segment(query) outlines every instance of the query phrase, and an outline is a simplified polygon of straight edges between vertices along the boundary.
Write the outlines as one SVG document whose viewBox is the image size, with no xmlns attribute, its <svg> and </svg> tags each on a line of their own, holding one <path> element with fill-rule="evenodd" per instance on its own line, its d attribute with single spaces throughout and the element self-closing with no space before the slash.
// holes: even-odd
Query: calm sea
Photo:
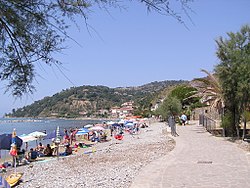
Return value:
<svg viewBox="0 0 250 188">
<path fill-rule="evenodd" d="M 18 136 L 24 134 L 28 134 L 35 131 L 40 131 L 42 132 L 46 130 L 46 133 L 54 132 L 56 129 L 58 125 L 61 131 L 65 129 L 69 130 L 71 128 L 81 128 L 86 125 L 89 124 L 100 123 L 104 121 L 102 120 L 74 120 L 54 119 L 40 119 L 20 118 L 0 118 L 0 134 L 8 133 L 12 133 L 12 132 L 15 127 L 17 135 Z M 33 142 L 29 142 L 29 148 L 31 147 L 35 147 L 36 145 L 36 141 L 31 141 Z M 52 141 L 50 140 L 42 140 L 40 141 L 44 144 L 49 143 Z M 3 152 L 4 151 L 0 152 L 0 158 L 3 157 Z M 24 144 L 23 142 L 23 146 L 24 148 Z"/>
<path fill-rule="evenodd" d="M 15 127 L 17 134 L 17 136 L 23 134 L 28 134 L 35 131 L 39 131 L 43 132 L 45 129 L 47 133 L 54 131 L 55 129 L 56 131 L 57 126 L 59 126 L 60 130 L 72 128 L 82 128 L 84 125 L 98 123 L 103 122 L 103 120 L 74 120 L 54 119 L 39 119 L 19 118 L 0 118 L 0 134 L 7 133 L 12 133 L 12 132 Z"/>
</svg>

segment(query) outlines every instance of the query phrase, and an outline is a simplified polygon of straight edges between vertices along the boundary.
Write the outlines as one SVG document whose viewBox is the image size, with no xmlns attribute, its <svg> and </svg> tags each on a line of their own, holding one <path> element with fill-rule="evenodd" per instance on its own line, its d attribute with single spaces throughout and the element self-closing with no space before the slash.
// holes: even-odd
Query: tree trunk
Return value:
<svg viewBox="0 0 250 188">
<path fill-rule="evenodd" d="M 239 120 L 239 114 L 237 113 L 235 107 L 234 110 L 234 122 L 236 130 L 237 138 L 238 140 L 240 138 L 239 127 L 239 123 L 238 118 Z"/>
<path fill-rule="evenodd" d="M 226 131 L 224 126 L 221 128 L 223 128 L 222 132 L 222 136 L 225 137 L 226 135 Z M 224 108 L 222 108 L 221 113 L 221 122 L 224 116 Z"/>
<path fill-rule="evenodd" d="M 244 124 L 243 131 L 242 140 L 244 141 L 246 134 L 246 117 L 244 115 Z"/>
<path fill-rule="evenodd" d="M 237 139 L 240 139 L 240 132 L 239 125 L 236 121 L 235 125 L 236 127 Z"/>
</svg>

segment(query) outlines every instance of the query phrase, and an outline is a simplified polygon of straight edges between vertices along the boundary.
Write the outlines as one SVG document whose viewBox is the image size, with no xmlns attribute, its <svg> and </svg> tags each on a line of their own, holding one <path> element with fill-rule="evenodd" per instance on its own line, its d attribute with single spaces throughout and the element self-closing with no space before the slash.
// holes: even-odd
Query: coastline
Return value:
<svg viewBox="0 0 250 188">
<path fill-rule="evenodd" d="M 84 154 L 85 149 L 81 148 L 71 156 L 56 158 L 50 160 L 31 163 L 33 165 L 28 165 L 17 167 L 17 172 L 24 172 L 21 183 L 16 187 L 20 188 L 29 187 L 69 187 L 87 187 L 91 188 L 100 187 L 104 188 L 115 187 L 125 188 L 130 186 L 134 178 L 143 166 L 145 166 L 156 159 L 165 155 L 175 147 L 175 141 L 171 138 L 167 136 L 163 130 L 165 125 L 164 123 L 157 122 L 150 125 L 150 127 L 142 129 L 140 135 L 130 135 L 126 133 L 123 140 L 119 141 L 112 138 L 111 141 L 103 143 L 99 143 L 93 146 L 96 152 L 88 154 Z M 9 168 L 5 176 L 13 172 L 14 168 Z"/>
<path fill-rule="evenodd" d="M 29 121 L 27 122 L 32 121 L 37 121 L 42 119 L 47 120 L 55 119 L 70 120 L 91 120 L 110 121 L 117 120 L 117 118 L 106 118 L 90 117 L 82 117 L 70 118 L 60 117 L 56 117 L 50 116 L 52 117 L 3 117 L 0 119 L 8 120 L 13 119 L 17 119 L 19 121 L 24 122 Z"/>
</svg>

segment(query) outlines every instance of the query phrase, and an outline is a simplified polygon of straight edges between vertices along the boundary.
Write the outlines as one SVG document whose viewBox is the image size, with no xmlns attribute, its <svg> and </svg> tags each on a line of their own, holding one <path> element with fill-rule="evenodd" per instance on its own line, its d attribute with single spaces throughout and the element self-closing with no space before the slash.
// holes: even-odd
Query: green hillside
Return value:
<svg viewBox="0 0 250 188">
<path fill-rule="evenodd" d="M 32 104 L 18 109 L 13 109 L 12 113 L 8 114 L 8 116 L 19 117 L 63 117 L 69 118 L 74 117 L 96 117 L 100 116 L 99 111 L 102 110 L 109 110 L 113 107 L 118 106 L 118 107 L 125 102 L 134 101 L 135 109 L 136 113 L 142 113 L 149 110 L 152 104 L 156 99 L 161 91 L 171 86 L 184 83 L 185 81 L 179 80 L 181 81 L 168 81 L 154 82 L 140 86 L 136 87 L 116 88 L 111 88 L 104 86 L 86 86 L 72 87 L 55 94 L 52 96 L 43 98 L 42 100 L 36 101 Z"/>
</svg>

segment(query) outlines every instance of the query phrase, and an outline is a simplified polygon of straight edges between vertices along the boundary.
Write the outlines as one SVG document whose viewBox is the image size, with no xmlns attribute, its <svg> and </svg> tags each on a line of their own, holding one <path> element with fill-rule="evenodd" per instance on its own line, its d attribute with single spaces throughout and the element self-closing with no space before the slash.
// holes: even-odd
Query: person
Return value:
<svg viewBox="0 0 250 188">
<path fill-rule="evenodd" d="M 28 152 L 28 146 L 29 148 L 28 143 L 28 142 L 25 142 L 25 151 Z"/>
<path fill-rule="evenodd" d="M 72 145 L 75 138 L 75 133 L 76 133 L 74 129 L 70 128 L 70 133 L 69 137 L 70 141 L 70 145 Z"/>
<path fill-rule="evenodd" d="M 110 136 L 112 137 L 113 136 L 114 128 L 112 125 L 110 128 Z"/>
<path fill-rule="evenodd" d="M 53 152 L 52 147 L 51 149 L 50 144 L 47 144 L 47 146 L 44 151 L 44 156 L 52 156 Z"/>
<path fill-rule="evenodd" d="M 36 151 L 32 148 L 31 148 L 29 153 L 28 154 L 28 158 L 29 162 L 35 161 L 37 159 L 38 155 L 37 151 Z"/>
<path fill-rule="evenodd" d="M 59 143 L 56 143 L 56 141 L 54 137 L 52 140 L 51 150 L 52 148 L 52 155 L 58 156 L 59 154 Z"/>
<path fill-rule="evenodd" d="M 64 129 L 64 141 L 65 143 L 69 142 L 70 139 L 67 129 Z"/>
<path fill-rule="evenodd" d="M 39 156 L 41 157 L 45 154 L 43 153 L 45 148 L 41 142 L 40 142 L 38 146 L 37 146 L 35 150 L 36 150 Z"/>
<path fill-rule="evenodd" d="M 44 149 L 44 147 L 42 143 L 40 142 L 37 147 L 36 150 L 37 152 L 41 152 L 42 153 Z"/>
<path fill-rule="evenodd" d="M 135 130 L 138 135 L 139 132 L 139 124 L 136 124 Z"/>
<path fill-rule="evenodd" d="M 10 155 L 11 155 L 13 160 L 12 165 L 12 167 L 15 167 L 17 163 L 17 155 L 18 157 L 17 151 L 17 147 L 15 143 L 12 143 L 11 146 Z"/>
<path fill-rule="evenodd" d="M 18 153 L 17 162 L 18 166 L 20 163 L 25 164 L 29 164 L 29 162 L 26 158 L 25 152 L 26 153 L 25 149 L 20 150 L 22 151 L 18 150 L 17 155 Z"/>
<path fill-rule="evenodd" d="M 21 163 L 23 159 L 24 157 L 25 159 L 25 149 L 21 149 L 23 150 L 18 150 L 17 153 L 17 164 Z"/>
<path fill-rule="evenodd" d="M 72 147 L 70 145 L 66 145 L 66 147 L 65 151 L 66 155 L 71 155 L 72 153 Z"/>
<path fill-rule="evenodd" d="M 97 134 L 97 133 L 98 132 L 94 131 L 90 139 L 92 142 L 96 142 L 99 141 Z"/>
<path fill-rule="evenodd" d="M 176 126 L 175 119 L 174 115 L 171 114 L 168 119 L 168 125 L 170 126 L 171 130 L 171 135 L 174 136 L 179 136 L 176 131 Z"/>
<path fill-rule="evenodd" d="M 65 150 L 65 152 L 61 153 L 60 152 L 60 156 L 67 156 L 72 154 L 72 146 L 71 148 L 69 144 L 67 144 Z"/>
<path fill-rule="evenodd" d="M 107 136 L 106 132 L 102 131 L 100 133 L 100 141 L 106 141 L 107 137 Z"/>
<path fill-rule="evenodd" d="M 180 118 L 182 125 L 185 126 L 187 120 L 187 116 L 183 113 Z"/>
</svg>

